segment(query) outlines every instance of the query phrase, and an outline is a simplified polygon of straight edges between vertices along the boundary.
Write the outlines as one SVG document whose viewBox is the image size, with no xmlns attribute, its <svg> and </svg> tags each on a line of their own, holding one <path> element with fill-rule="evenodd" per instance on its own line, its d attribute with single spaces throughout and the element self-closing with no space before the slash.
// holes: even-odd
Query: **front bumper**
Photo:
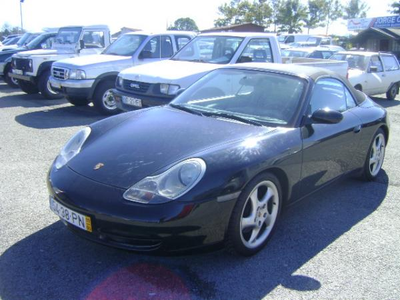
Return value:
<svg viewBox="0 0 400 300">
<path fill-rule="evenodd" d="M 99 183 L 82 176 L 65 166 L 59 170 L 51 169 L 47 179 L 49 193 L 57 202 L 74 211 L 90 217 L 93 229 L 92 233 L 66 223 L 72 231 L 83 237 L 102 244 L 135 251 L 170 251 L 185 251 L 191 249 L 213 246 L 221 243 L 224 239 L 232 210 L 236 201 L 218 202 L 214 199 L 205 201 L 187 202 L 172 201 L 167 203 L 154 205 L 147 205 L 126 201 L 122 196 L 125 190 Z"/>
<path fill-rule="evenodd" d="M 16 79 L 21 80 L 27 81 L 30 82 L 35 83 L 35 77 L 32 75 L 26 74 L 28 73 L 23 72 L 23 74 L 16 74 L 14 69 L 11 70 L 13 71 L 9 73 L 9 76 Z"/>
<path fill-rule="evenodd" d="M 146 96 L 140 94 L 128 93 L 115 89 L 113 89 L 112 92 L 117 106 L 120 110 L 125 111 L 130 111 L 148 107 L 164 105 L 172 101 L 175 96 L 150 96 L 146 95 Z M 126 99 L 135 99 L 135 105 L 129 104 Z M 137 103 L 140 102 L 140 105 Z"/>
<path fill-rule="evenodd" d="M 93 88 L 95 80 L 94 79 L 78 80 L 59 80 L 50 75 L 49 81 L 53 89 L 65 95 L 82 98 L 89 99 L 93 96 Z"/>
</svg>

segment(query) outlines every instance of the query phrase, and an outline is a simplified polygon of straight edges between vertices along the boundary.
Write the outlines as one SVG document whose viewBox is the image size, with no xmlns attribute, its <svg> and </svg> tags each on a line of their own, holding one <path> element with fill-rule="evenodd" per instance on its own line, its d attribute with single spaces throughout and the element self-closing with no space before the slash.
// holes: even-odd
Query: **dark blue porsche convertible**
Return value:
<svg viewBox="0 0 400 300">
<path fill-rule="evenodd" d="M 386 145 L 389 137 L 389 124 L 386 111 L 361 92 L 355 91 L 347 81 L 326 70 L 278 64 L 242 64 L 212 71 L 182 93 L 171 104 L 161 107 L 151 107 L 105 119 L 81 130 L 65 145 L 51 167 L 48 176 L 51 208 L 71 230 L 84 237 L 104 244 L 136 251 L 179 251 L 225 243 L 228 248 L 242 255 L 253 255 L 265 246 L 274 231 L 282 208 L 295 202 L 346 175 L 358 176 L 368 181 L 376 178 L 383 164 Z"/>
</svg>

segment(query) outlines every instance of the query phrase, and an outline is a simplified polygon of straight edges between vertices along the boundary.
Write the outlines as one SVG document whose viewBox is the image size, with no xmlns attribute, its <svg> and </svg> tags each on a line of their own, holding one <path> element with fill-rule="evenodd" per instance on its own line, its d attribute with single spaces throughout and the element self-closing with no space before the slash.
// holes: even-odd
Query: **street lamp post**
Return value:
<svg viewBox="0 0 400 300">
<path fill-rule="evenodd" d="M 22 8 L 22 4 L 24 1 L 25 0 L 20 0 L 20 12 L 21 26 L 21 34 L 23 31 L 23 23 Z"/>
</svg>

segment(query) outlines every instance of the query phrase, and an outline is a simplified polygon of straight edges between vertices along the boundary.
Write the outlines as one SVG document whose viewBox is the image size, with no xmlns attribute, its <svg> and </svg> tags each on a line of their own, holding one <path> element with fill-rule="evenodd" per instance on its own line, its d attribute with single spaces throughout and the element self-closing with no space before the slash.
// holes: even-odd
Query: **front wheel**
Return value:
<svg viewBox="0 0 400 300">
<path fill-rule="evenodd" d="M 387 100 L 393 100 L 395 99 L 397 94 L 398 94 L 398 86 L 397 84 L 393 84 L 389 90 L 388 90 L 386 94 Z"/>
<path fill-rule="evenodd" d="M 63 98 L 62 94 L 53 90 L 50 84 L 49 77 L 50 79 L 50 72 L 49 70 L 44 72 L 40 75 L 38 82 L 38 88 L 43 97 L 50 100 Z"/>
<path fill-rule="evenodd" d="M 96 89 L 95 94 L 94 92 L 93 103 L 94 106 L 101 114 L 106 115 L 114 115 L 120 112 L 120 111 L 117 106 L 113 95 L 111 91 L 115 86 L 115 82 L 110 80 L 106 80 L 108 81 L 100 82 Z"/>
<path fill-rule="evenodd" d="M 384 161 L 386 142 L 386 138 L 384 133 L 382 129 L 379 129 L 376 133 L 370 146 L 366 160 L 364 165 L 363 174 L 362 178 L 368 181 L 371 181 L 375 179 L 380 171 Z"/>
<path fill-rule="evenodd" d="M 281 187 L 278 179 L 273 174 L 265 173 L 257 176 L 248 184 L 239 197 L 232 214 L 228 230 L 227 241 L 228 249 L 245 256 L 250 256 L 255 254 L 265 246 L 269 240 L 273 232 L 280 213 L 282 202 L 282 196 Z"/>
<path fill-rule="evenodd" d="M 30 82 L 29 81 L 19 80 L 18 82 L 18 86 L 19 86 L 21 90 L 27 94 L 35 94 L 39 93 L 37 86 Z"/>
<path fill-rule="evenodd" d="M 11 69 L 9 65 L 7 65 L 4 70 L 4 80 L 8 85 L 9 87 L 13 88 L 17 88 L 19 87 L 18 83 L 18 79 L 11 77 L 7 74 L 11 71 Z"/>
</svg>

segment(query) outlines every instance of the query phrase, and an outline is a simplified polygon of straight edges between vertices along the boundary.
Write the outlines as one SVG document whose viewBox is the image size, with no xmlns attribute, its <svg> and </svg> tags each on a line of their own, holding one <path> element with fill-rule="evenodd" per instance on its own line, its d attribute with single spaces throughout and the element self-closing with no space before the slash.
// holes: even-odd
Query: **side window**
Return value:
<svg viewBox="0 0 400 300">
<path fill-rule="evenodd" d="M 356 107 L 356 103 L 353 97 L 346 87 L 344 88 L 345 92 L 346 100 L 347 109 L 350 109 Z"/>
<path fill-rule="evenodd" d="M 335 110 L 341 112 L 345 111 L 347 108 L 347 102 L 345 92 L 345 88 L 343 84 L 339 81 L 335 79 L 320 79 L 315 85 L 313 89 L 311 98 L 310 103 L 310 107 L 309 111 L 311 115 L 313 113 L 319 109 L 328 109 Z"/>
<path fill-rule="evenodd" d="M 172 41 L 170 37 L 168 36 L 161 36 L 161 45 L 160 50 L 161 54 L 161 58 L 168 58 L 172 56 L 173 54 L 173 50 Z"/>
<path fill-rule="evenodd" d="M 387 55 L 381 55 L 381 57 L 383 61 L 384 66 L 386 71 L 394 71 L 399 69 L 399 66 L 397 61 L 395 58 L 395 57 Z"/>
<path fill-rule="evenodd" d="M 104 32 L 102 31 L 85 31 L 82 39 L 84 42 L 84 48 L 88 49 L 93 48 L 104 48 L 105 46 Z"/>
<path fill-rule="evenodd" d="M 309 56 L 309 58 L 321 58 L 322 60 L 323 56 L 321 51 L 316 51 L 312 52 Z"/>
<path fill-rule="evenodd" d="M 377 67 L 377 72 L 383 72 L 383 66 L 381 61 L 379 57 L 377 56 L 372 56 L 370 62 L 370 67 L 373 66 Z"/>
<path fill-rule="evenodd" d="M 285 42 L 285 43 L 289 44 L 287 43 L 293 43 L 294 41 L 294 36 L 288 36 Z"/>
<path fill-rule="evenodd" d="M 255 38 L 255 39 L 250 40 L 246 47 L 239 58 L 238 62 L 273 62 L 272 51 L 271 52 L 270 42 L 268 38 L 258 38 L 260 39 Z"/>
<path fill-rule="evenodd" d="M 176 46 L 177 44 L 177 49 L 179 50 L 184 46 L 190 41 L 190 38 L 186 36 L 175 36 Z"/>
<path fill-rule="evenodd" d="M 148 41 L 143 50 L 142 49 L 143 58 L 160 58 L 160 52 L 159 54 L 160 44 L 160 36 L 157 36 Z"/>
</svg>

